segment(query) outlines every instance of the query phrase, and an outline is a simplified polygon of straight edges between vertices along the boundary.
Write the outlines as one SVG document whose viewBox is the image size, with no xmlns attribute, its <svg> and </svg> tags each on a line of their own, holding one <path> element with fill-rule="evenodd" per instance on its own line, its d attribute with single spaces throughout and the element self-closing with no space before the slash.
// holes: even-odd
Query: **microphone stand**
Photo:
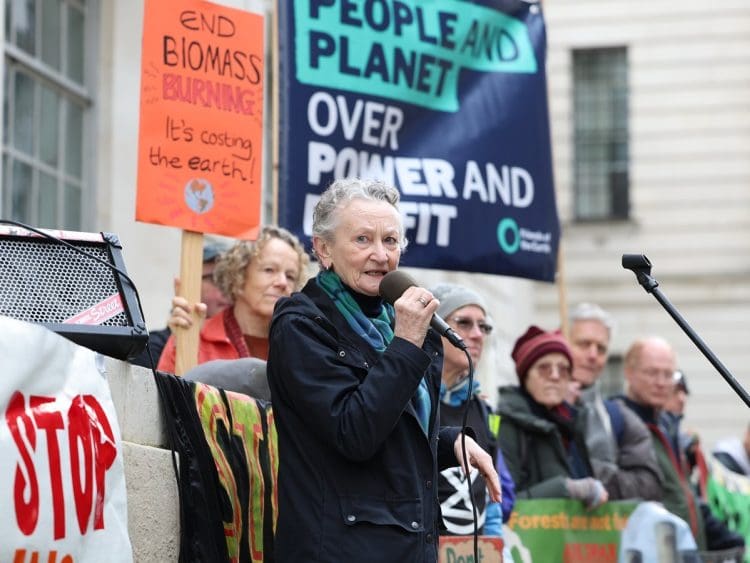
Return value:
<svg viewBox="0 0 750 563">
<path fill-rule="evenodd" d="M 644 288 L 647 293 L 651 293 L 681 328 L 738 395 L 745 403 L 750 408 L 750 396 L 690 326 L 658 288 L 658 283 L 651 275 L 651 263 L 645 255 L 640 254 L 622 254 L 622 268 L 633 271 L 639 284 Z"/>
</svg>

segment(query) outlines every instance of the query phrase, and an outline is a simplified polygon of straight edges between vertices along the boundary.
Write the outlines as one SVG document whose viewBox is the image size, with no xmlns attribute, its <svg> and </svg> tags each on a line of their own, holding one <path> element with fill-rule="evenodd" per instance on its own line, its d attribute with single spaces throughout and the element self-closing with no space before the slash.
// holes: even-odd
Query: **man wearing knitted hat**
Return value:
<svg viewBox="0 0 750 563">
<path fill-rule="evenodd" d="M 484 535 L 501 536 L 503 522 L 509 518 L 515 499 L 513 483 L 497 444 L 497 437 L 491 423 L 496 417 L 481 397 L 479 384 L 475 379 L 470 389 L 468 380 L 469 364 L 465 353 L 443 339 L 444 356 L 440 397 L 440 416 L 442 425 L 461 426 L 466 402 L 468 398 L 468 416 L 467 425 L 474 430 L 477 442 L 495 458 L 497 470 L 501 480 L 502 503 L 491 503 L 486 496 L 483 478 L 472 471 L 472 491 L 477 507 L 479 532 Z M 468 288 L 455 284 L 443 283 L 431 289 L 432 295 L 440 301 L 437 313 L 463 338 L 474 366 L 480 361 L 486 339 L 491 333 L 493 327 L 487 318 L 485 302 L 480 295 Z M 444 525 L 449 535 L 467 535 L 473 533 L 473 513 L 463 472 L 457 467 L 443 470 L 439 477 L 439 496 Z"/>
<path fill-rule="evenodd" d="M 570 498 L 581 500 L 587 508 L 594 508 L 607 501 L 608 495 L 602 483 L 594 477 L 584 440 L 575 423 L 576 410 L 564 401 L 573 365 L 572 355 L 567 343 L 559 332 L 546 331 L 532 325 L 516 342 L 511 355 L 515 363 L 520 386 L 502 387 L 498 411 L 501 415 L 500 442 L 507 464 L 515 483 L 518 498 Z"/>
</svg>

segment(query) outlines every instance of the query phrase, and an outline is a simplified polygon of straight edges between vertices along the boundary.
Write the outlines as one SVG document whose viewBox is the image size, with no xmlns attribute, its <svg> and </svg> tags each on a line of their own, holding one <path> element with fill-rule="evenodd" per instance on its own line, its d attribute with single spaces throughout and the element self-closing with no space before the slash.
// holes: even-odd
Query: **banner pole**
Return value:
<svg viewBox="0 0 750 563">
<path fill-rule="evenodd" d="M 278 14 L 279 0 L 273 3 L 271 18 L 271 57 L 273 73 L 272 76 L 271 99 L 272 114 L 271 123 L 272 161 L 271 174 L 272 190 L 271 211 L 271 222 L 278 225 L 278 202 L 279 180 L 279 122 L 280 118 L 279 79 L 279 48 L 278 25 Z"/>
<path fill-rule="evenodd" d="M 569 336 L 568 307 L 567 304 L 567 289 L 565 277 L 564 262 L 563 243 L 561 237 L 558 245 L 557 264 L 556 283 L 558 290 L 558 298 L 560 322 L 561 331 L 564 337 L 568 340 Z"/>
<path fill-rule="evenodd" d="M 200 302 L 201 288 L 203 233 L 183 230 L 181 244 L 180 285 L 180 296 L 185 298 L 190 305 Z M 175 374 L 181 376 L 197 365 L 198 356 L 199 336 L 201 325 L 198 315 L 193 310 L 192 314 L 193 324 L 189 329 L 175 331 L 176 355 Z"/>
</svg>

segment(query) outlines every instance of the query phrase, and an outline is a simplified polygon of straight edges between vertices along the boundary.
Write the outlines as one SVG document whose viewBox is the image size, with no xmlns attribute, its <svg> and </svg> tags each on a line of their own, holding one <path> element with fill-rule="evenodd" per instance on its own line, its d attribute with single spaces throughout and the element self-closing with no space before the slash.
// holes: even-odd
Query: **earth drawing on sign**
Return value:
<svg viewBox="0 0 750 563">
<path fill-rule="evenodd" d="M 185 201 L 189 208 L 196 213 L 201 214 L 210 211 L 214 205 L 214 194 L 212 184 L 204 179 L 192 179 L 185 185 Z"/>
</svg>

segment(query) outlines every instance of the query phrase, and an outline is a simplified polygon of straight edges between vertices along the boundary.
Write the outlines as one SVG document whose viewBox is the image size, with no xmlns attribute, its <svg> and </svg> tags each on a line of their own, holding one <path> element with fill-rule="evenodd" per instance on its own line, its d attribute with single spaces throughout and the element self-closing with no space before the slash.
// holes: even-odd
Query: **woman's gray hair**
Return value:
<svg viewBox="0 0 750 563">
<path fill-rule="evenodd" d="M 286 229 L 273 225 L 267 225 L 262 228 L 257 239 L 253 241 L 238 241 L 219 258 L 213 273 L 214 282 L 228 300 L 234 304 L 238 295 L 243 291 L 247 276 L 247 270 L 252 261 L 257 257 L 270 240 L 278 239 L 288 244 L 298 254 L 298 277 L 294 285 L 294 290 L 298 290 L 303 285 L 309 260 L 304 248 L 296 236 Z"/>
<path fill-rule="evenodd" d="M 312 235 L 327 241 L 332 241 L 334 233 L 338 225 L 338 210 L 344 207 L 354 200 L 358 199 L 374 201 L 383 201 L 390 204 L 398 211 L 398 204 L 401 196 L 396 188 L 378 180 L 354 178 L 347 178 L 334 181 L 325 191 L 316 205 L 313 212 Z M 402 253 L 408 244 L 405 237 L 403 223 L 399 214 L 399 243 Z"/>
</svg>

